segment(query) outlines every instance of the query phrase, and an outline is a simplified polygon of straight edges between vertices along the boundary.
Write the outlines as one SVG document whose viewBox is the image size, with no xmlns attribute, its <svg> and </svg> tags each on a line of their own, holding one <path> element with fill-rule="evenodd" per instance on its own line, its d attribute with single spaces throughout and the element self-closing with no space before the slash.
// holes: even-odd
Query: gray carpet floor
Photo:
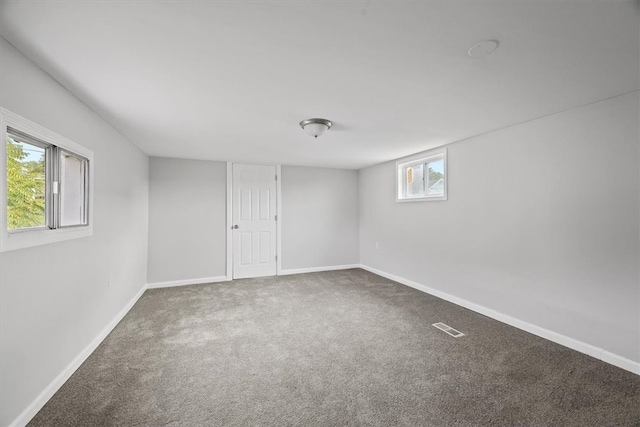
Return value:
<svg viewBox="0 0 640 427">
<path fill-rule="evenodd" d="M 215 284 L 148 290 L 118 326 L 32 420 L 30 426 L 496 426 L 640 426 L 640 377 L 602 362 L 439 299 L 359 269 L 243 280 Z M 430 325 L 441 321 L 467 334 L 457 340 Z"/>
</svg>

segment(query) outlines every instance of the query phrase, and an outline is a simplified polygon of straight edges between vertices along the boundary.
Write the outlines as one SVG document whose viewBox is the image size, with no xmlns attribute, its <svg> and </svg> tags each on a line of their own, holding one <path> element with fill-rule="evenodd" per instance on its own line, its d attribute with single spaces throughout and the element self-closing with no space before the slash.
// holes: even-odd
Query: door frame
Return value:
<svg viewBox="0 0 640 427">
<path fill-rule="evenodd" d="M 276 170 L 276 213 L 277 217 L 276 224 L 276 276 L 281 275 L 282 265 L 281 227 L 282 219 L 281 186 L 281 164 L 250 163 L 236 162 L 226 162 L 226 266 L 225 273 L 227 282 L 233 280 L 233 243 L 231 226 L 233 225 L 232 209 L 233 207 L 233 164 L 261 165 L 270 166 L 275 166 Z"/>
</svg>

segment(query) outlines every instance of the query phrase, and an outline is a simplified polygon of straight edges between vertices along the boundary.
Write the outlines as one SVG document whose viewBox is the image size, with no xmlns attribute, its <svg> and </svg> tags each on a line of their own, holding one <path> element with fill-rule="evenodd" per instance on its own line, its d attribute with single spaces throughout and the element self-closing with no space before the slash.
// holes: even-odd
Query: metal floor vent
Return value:
<svg viewBox="0 0 640 427">
<path fill-rule="evenodd" d="M 441 330 L 455 338 L 457 338 L 465 335 L 465 334 L 443 323 L 439 322 L 431 325 Z"/>
</svg>

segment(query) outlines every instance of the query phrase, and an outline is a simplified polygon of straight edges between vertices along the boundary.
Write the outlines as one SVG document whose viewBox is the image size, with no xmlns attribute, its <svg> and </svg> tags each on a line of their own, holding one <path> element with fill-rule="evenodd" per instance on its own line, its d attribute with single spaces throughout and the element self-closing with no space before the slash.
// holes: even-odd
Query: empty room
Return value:
<svg viewBox="0 0 640 427">
<path fill-rule="evenodd" d="M 0 1 L 0 303 L 0 427 L 65 426 L 640 426 L 640 2 L 636 0 L 514 1 L 140 1 Z"/>
</svg>

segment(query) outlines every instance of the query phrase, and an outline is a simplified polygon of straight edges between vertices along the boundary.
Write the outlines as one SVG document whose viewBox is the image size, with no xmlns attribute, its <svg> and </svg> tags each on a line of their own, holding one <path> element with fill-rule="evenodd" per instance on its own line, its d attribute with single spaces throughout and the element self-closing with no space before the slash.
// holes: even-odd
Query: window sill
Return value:
<svg viewBox="0 0 640 427">
<path fill-rule="evenodd" d="M 446 201 L 448 197 L 444 196 L 437 196 L 433 197 L 421 197 L 396 199 L 397 204 L 398 203 L 413 202 L 420 202 L 441 201 Z"/>
<path fill-rule="evenodd" d="M 19 232 L 15 233 L 4 232 L 1 239 L 0 252 L 7 252 L 32 247 L 92 236 L 94 228 L 90 225 L 88 226 L 50 230 L 46 229 Z"/>
</svg>

